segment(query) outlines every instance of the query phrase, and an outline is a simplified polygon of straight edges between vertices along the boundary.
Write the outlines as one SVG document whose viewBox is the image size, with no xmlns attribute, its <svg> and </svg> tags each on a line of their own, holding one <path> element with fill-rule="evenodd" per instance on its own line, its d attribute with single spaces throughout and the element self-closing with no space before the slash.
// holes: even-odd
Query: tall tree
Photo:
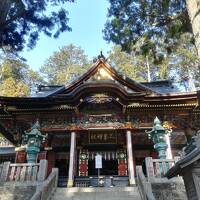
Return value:
<svg viewBox="0 0 200 200">
<path fill-rule="evenodd" d="M 181 32 L 191 31 L 191 27 L 190 25 L 185 3 L 185 0 L 164 0 L 160 1 L 150 0 L 110 0 L 110 7 L 108 10 L 108 20 L 105 26 L 104 31 L 104 37 L 107 41 L 111 41 L 121 46 L 124 51 L 130 51 L 132 47 L 138 40 L 142 35 L 147 41 L 149 40 L 154 41 L 156 47 L 158 44 L 160 37 L 168 45 L 169 51 L 171 46 L 170 38 L 177 38 Z"/>
<path fill-rule="evenodd" d="M 65 31 L 69 31 L 72 29 L 68 25 L 68 12 L 62 7 L 61 7 L 64 3 L 69 2 L 74 2 L 74 0 L 1 0 L 0 7 L 0 48 L 8 47 L 7 50 L 17 51 L 21 51 L 24 47 L 28 40 L 28 47 L 32 48 L 35 46 L 36 42 L 39 37 L 39 33 L 42 32 L 49 36 L 53 35 L 54 37 L 58 37 L 60 33 Z M 53 33 L 54 29 L 56 31 Z"/>
<path fill-rule="evenodd" d="M 198 57 L 195 46 L 191 43 L 191 39 L 193 39 L 192 35 L 190 34 L 182 34 L 180 37 L 179 41 L 176 46 L 173 53 L 171 54 L 170 59 L 171 68 L 174 73 L 174 77 L 175 77 L 177 81 L 184 85 L 185 89 L 189 91 L 195 90 L 195 85 L 199 87 L 200 77 L 200 65 Z"/>
<path fill-rule="evenodd" d="M 123 51 L 130 52 L 136 49 L 139 54 L 146 57 L 146 63 L 149 67 L 154 78 L 157 72 L 157 78 L 168 78 L 171 76 L 181 75 L 180 80 L 183 81 L 185 76 L 188 82 L 191 82 L 193 72 L 197 69 L 196 67 L 198 62 L 194 48 L 194 40 L 191 36 L 188 40 L 184 40 L 185 35 L 191 35 L 192 29 L 188 14 L 186 7 L 186 0 L 182 0 L 178 1 L 174 0 L 164 0 L 160 1 L 148 0 L 109 0 L 111 5 L 108 11 L 108 17 L 109 17 L 104 29 L 104 36 L 107 41 L 111 41 L 121 46 Z M 189 53 L 191 49 L 196 60 L 194 65 L 194 60 Z M 182 56 L 180 53 L 180 48 L 184 48 L 185 52 Z M 177 66 L 179 66 L 178 73 L 174 75 L 173 72 L 177 70 Z M 186 63 L 189 70 L 184 70 Z M 158 72 L 155 71 L 156 67 Z"/>
<path fill-rule="evenodd" d="M 192 27 L 193 32 L 196 46 L 198 53 L 199 59 L 200 57 L 200 1 L 198 0 L 186 0 L 186 3 L 188 12 L 190 19 L 190 20 Z"/>
<path fill-rule="evenodd" d="M 21 81 L 25 82 L 25 79 L 28 72 L 29 68 L 27 64 L 18 59 L 11 59 L 7 58 L 1 63 L 0 68 L 0 81 L 2 81 L 6 80 L 6 79 L 11 77 L 19 81 Z"/>
<path fill-rule="evenodd" d="M 25 82 L 26 84 L 29 88 L 31 92 L 35 92 L 33 91 L 36 90 L 38 85 L 45 85 L 46 83 L 46 82 L 43 78 L 41 74 L 37 71 L 35 71 L 31 69 L 29 69 L 27 73 Z"/>
<path fill-rule="evenodd" d="M 84 51 L 79 47 L 74 46 L 76 45 L 71 44 L 61 48 L 60 50 L 56 52 L 48 59 L 46 61 L 42 68 L 40 69 L 41 73 L 45 76 L 46 80 L 51 84 L 65 84 L 68 82 L 72 80 L 81 74 L 86 71 L 86 69 L 90 66 L 90 62 L 88 61 L 87 57 L 84 53 Z"/>
<path fill-rule="evenodd" d="M 15 97 L 20 96 L 18 97 L 24 96 L 28 96 L 30 92 L 30 91 L 27 85 L 22 82 L 23 81 L 18 81 L 11 77 L 7 78 L 5 81 L 4 80 L 0 86 L 0 95 L 3 96 L 8 96 Z"/>
<path fill-rule="evenodd" d="M 0 65 L 0 95 L 3 96 L 25 96 L 29 95 L 30 92 L 35 86 L 37 84 L 43 83 L 43 80 L 39 73 L 32 70 L 31 70 L 27 64 L 18 59 L 12 59 L 6 58 Z"/>
<path fill-rule="evenodd" d="M 129 53 L 131 54 L 122 51 L 120 46 L 114 46 L 111 51 L 110 51 L 108 56 L 109 62 L 116 70 L 120 72 L 124 75 L 134 80 L 139 81 L 143 81 L 147 80 L 147 69 L 145 65 L 144 58 L 135 54 L 134 52 Z"/>
</svg>

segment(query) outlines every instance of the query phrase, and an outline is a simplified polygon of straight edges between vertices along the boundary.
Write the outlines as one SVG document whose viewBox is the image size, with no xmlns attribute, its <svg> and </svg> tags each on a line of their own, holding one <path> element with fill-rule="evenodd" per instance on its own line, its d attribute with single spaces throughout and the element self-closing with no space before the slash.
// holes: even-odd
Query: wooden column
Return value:
<svg viewBox="0 0 200 200">
<path fill-rule="evenodd" d="M 76 141 L 76 133 L 74 132 L 72 132 L 71 135 L 70 151 L 70 156 L 69 167 L 68 180 L 67 187 L 72 187 L 74 182 L 74 171 L 75 157 Z"/>
<path fill-rule="evenodd" d="M 47 169 L 48 176 L 52 171 L 52 170 L 55 166 L 55 164 L 56 156 L 54 151 L 48 151 L 47 153 L 48 167 L 48 171 Z"/>
<path fill-rule="evenodd" d="M 166 137 L 165 135 L 167 146 L 168 146 L 166 152 L 166 159 L 173 159 L 171 146 L 170 137 L 170 133 L 168 133 L 167 135 L 166 133 Z"/>
<path fill-rule="evenodd" d="M 130 185 L 135 185 L 135 178 L 134 167 L 133 158 L 132 143 L 131 131 L 129 130 L 127 130 L 126 133 L 127 148 L 128 160 L 128 167 L 129 181 Z"/>
</svg>

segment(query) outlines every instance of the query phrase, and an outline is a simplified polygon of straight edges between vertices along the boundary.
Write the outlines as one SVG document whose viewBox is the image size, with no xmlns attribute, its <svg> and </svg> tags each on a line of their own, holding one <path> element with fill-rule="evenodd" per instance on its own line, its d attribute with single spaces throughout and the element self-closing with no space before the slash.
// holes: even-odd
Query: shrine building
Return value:
<svg viewBox="0 0 200 200">
<path fill-rule="evenodd" d="M 46 142 L 42 145 L 41 151 L 38 155 L 38 161 L 44 158 L 48 160 L 48 167 L 49 173 L 53 167 L 59 168 L 59 183 L 62 187 L 66 182 L 68 186 L 76 186 L 82 180 L 94 179 L 98 176 L 98 171 L 95 167 L 95 157 L 97 154 L 102 156 L 102 167 L 99 172 L 101 176 L 108 176 L 108 181 L 111 177 L 116 185 L 123 186 L 135 184 L 135 171 L 136 165 L 144 165 L 144 161 L 145 157 L 157 158 L 158 155 L 154 148 L 154 144 L 146 132 L 152 129 L 153 123 L 156 116 L 160 119 L 164 127 L 170 130 L 166 138 L 168 146 L 167 153 L 167 158 L 171 158 L 178 155 L 179 152 L 191 137 L 195 131 L 199 129 L 200 125 L 200 111 L 199 106 L 200 92 L 196 91 L 192 92 L 182 92 L 169 80 L 139 83 L 119 73 L 107 62 L 103 56 L 99 56 L 97 60 L 88 71 L 69 84 L 61 86 L 54 85 L 46 86 L 40 86 L 35 94 L 29 97 L 0 97 L 0 131 L 6 139 L 17 147 L 21 146 L 23 132 L 29 130 L 35 122 L 39 122 L 41 134 L 47 135 Z M 15 162 L 26 162 L 26 154 L 22 149 L 16 152 Z M 2 161 L 5 156 L 0 155 Z"/>
</svg>

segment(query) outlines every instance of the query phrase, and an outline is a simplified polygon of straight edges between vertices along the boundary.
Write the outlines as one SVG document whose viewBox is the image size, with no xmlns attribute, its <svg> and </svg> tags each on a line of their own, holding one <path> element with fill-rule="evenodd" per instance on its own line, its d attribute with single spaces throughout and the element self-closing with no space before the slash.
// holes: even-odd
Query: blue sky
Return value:
<svg viewBox="0 0 200 200">
<path fill-rule="evenodd" d="M 69 12 L 69 17 L 70 19 L 69 24 L 72 28 L 72 32 L 65 32 L 60 35 L 58 39 L 50 38 L 42 34 L 40 35 L 40 39 L 37 43 L 36 47 L 32 50 L 28 51 L 24 51 L 23 55 L 27 60 L 27 64 L 29 64 L 31 68 L 37 70 L 43 65 L 44 61 L 52 55 L 54 51 L 58 51 L 60 47 L 70 44 L 74 44 L 81 47 L 89 58 L 92 58 L 98 55 L 101 49 L 105 55 L 110 49 L 112 45 L 103 40 L 103 35 L 102 31 L 104 27 L 106 21 L 107 9 L 109 5 L 108 0 L 77 0 L 77 3 L 68 3 L 66 8 Z"/>
</svg>

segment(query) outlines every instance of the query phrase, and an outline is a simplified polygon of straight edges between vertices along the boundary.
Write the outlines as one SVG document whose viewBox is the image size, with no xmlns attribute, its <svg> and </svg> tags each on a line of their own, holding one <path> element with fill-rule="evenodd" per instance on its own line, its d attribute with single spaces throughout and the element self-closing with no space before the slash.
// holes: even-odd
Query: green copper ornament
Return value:
<svg viewBox="0 0 200 200">
<path fill-rule="evenodd" d="M 30 163 L 36 163 L 37 155 L 40 151 L 41 144 L 44 142 L 45 142 L 47 136 L 46 135 L 42 135 L 40 131 L 39 130 L 40 126 L 38 120 L 32 127 L 30 132 L 26 132 L 25 130 L 23 137 L 23 143 L 27 145 L 26 149 L 27 155 L 27 162 Z"/>
<path fill-rule="evenodd" d="M 166 133 L 167 135 L 167 130 L 162 126 L 160 121 L 157 116 L 154 120 L 154 125 L 151 131 L 147 132 L 150 139 L 152 139 L 154 143 L 154 147 L 158 153 L 159 155 L 159 159 L 166 159 L 166 155 L 167 145 L 165 138 Z"/>
</svg>

